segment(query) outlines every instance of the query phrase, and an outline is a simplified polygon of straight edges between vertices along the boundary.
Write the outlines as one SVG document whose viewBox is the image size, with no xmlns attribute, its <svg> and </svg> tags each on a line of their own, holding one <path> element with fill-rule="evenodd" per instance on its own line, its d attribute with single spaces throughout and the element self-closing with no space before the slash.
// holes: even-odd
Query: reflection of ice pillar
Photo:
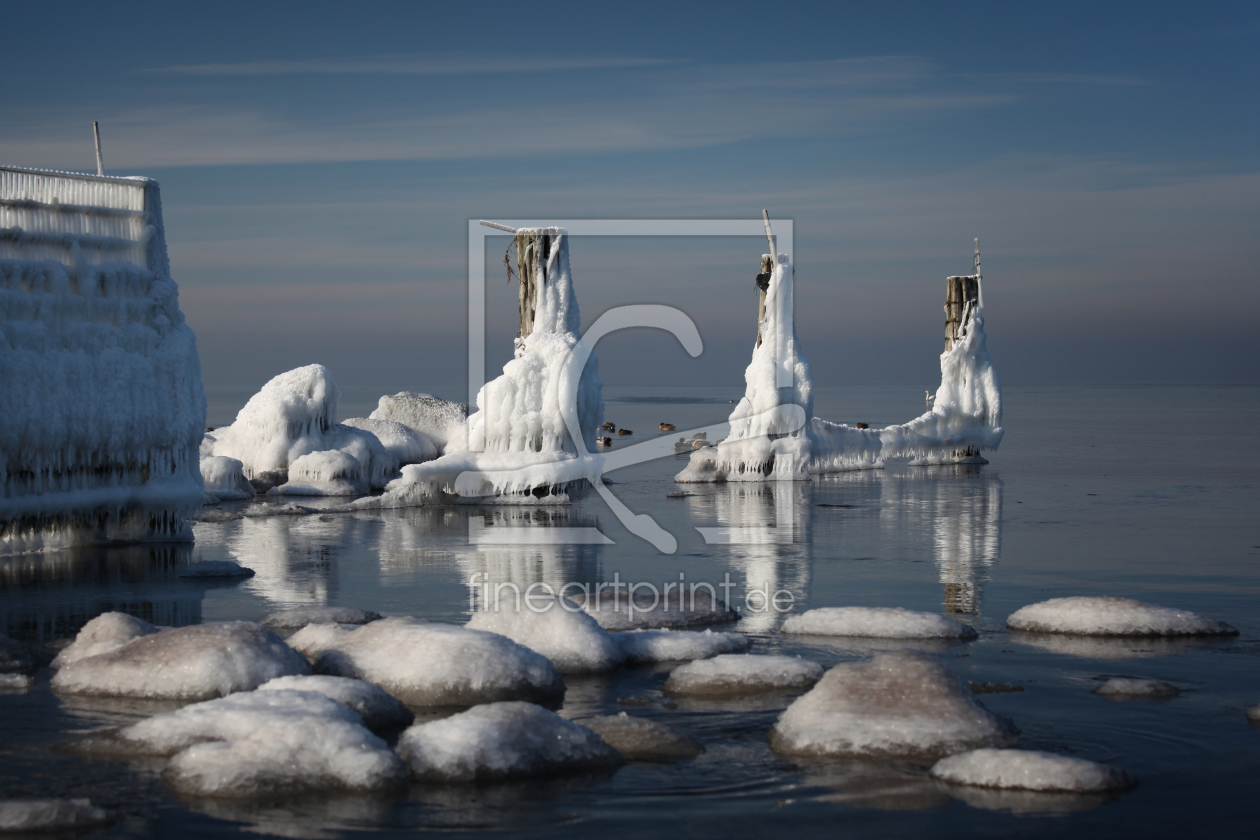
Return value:
<svg viewBox="0 0 1260 840">
<path fill-rule="evenodd" d="M 294 604 L 323 604 L 336 596 L 338 586 L 336 556 L 340 546 L 348 541 L 347 529 L 363 522 L 342 515 L 326 520 L 316 517 L 271 516 L 241 519 L 237 530 L 227 539 L 227 549 L 232 558 L 257 573 L 243 586 L 273 603 Z"/>
<path fill-rule="evenodd" d="M 960 477 L 975 480 L 943 482 L 939 486 L 948 491 L 937 498 L 934 532 L 935 557 L 944 589 L 944 604 L 946 612 L 964 615 L 979 615 L 984 570 L 999 558 L 1002 493 L 1002 482 L 971 474 Z"/>
</svg>

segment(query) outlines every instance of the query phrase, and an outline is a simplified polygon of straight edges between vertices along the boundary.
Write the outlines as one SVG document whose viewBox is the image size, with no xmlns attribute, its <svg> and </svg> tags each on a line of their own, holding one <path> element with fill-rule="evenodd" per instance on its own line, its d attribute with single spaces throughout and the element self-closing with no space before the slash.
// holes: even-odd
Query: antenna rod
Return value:
<svg viewBox="0 0 1260 840">
<path fill-rule="evenodd" d="M 484 220 L 480 220 L 480 224 L 487 227 L 515 234 L 518 233 L 516 229 L 508 226 Z"/>
<path fill-rule="evenodd" d="M 975 242 L 974 265 L 974 274 L 976 278 L 978 298 L 978 304 L 983 308 L 983 286 L 981 274 L 981 265 L 978 236 L 974 241 Z"/>
<path fill-rule="evenodd" d="M 763 208 L 763 220 L 772 259 L 772 264 L 777 262 L 777 256 L 775 240 L 771 230 L 771 226 L 768 217 L 767 210 Z"/>
<path fill-rule="evenodd" d="M 97 172 L 97 176 L 103 176 L 103 162 L 100 137 L 98 121 L 93 121 L 93 127 L 95 143 L 95 148 Z"/>
</svg>

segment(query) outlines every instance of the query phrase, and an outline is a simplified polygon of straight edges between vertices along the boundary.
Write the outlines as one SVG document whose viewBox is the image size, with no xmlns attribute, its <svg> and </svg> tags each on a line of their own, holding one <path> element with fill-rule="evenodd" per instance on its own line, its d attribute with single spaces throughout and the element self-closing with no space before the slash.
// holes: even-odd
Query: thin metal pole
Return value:
<svg viewBox="0 0 1260 840">
<path fill-rule="evenodd" d="M 515 234 L 517 233 L 517 229 L 497 223 L 484 220 L 479 220 L 480 225 L 499 230 Z"/>
<path fill-rule="evenodd" d="M 771 226 L 768 217 L 767 209 L 763 209 L 763 220 L 772 259 L 772 264 L 777 263 L 777 257 L 775 240 L 771 230 Z"/>
<path fill-rule="evenodd" d="M 97 172 L 97 176 L 103 176 L 103 162 L 100 137 L 98 121 L 93 121 L 93 127 L 94 135 Z"/>
</svg>

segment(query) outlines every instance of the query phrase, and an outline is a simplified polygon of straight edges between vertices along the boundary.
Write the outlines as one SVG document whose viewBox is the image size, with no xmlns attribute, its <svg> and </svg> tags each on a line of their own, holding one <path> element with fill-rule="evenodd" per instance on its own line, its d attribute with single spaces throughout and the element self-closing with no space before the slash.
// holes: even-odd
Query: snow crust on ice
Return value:
<svg viewBox="0 0 1260 840">
<path fill-rule="evenodd" d="M 1166 608 L 1129 599 L 1109 596 L 1093 597 L 1077 596 L 1052 599 L 1023 607 L 1008 617 L 1007 626 L 1011 629 L 1031 632 L 1107 636 L 1237 635 L 1238 631 L 1230 625 L 1186 611 Z"/>
<path fill-rule="evenodd" d="M 594 732 L 533 704 L 522 702 L 499 702 L 480 706 L 444 719 L 411 727 L 399 739 L 397 750 L 410 767 L 413 778 L 423 781 L 442 782 L 494 781 L 560 774 L 615 767 L 623 763 L 621 755 Z"/>
<path fill-rule="evenodd" d="M 321 652 L 335 646 L 348 632 L 358 629 L 357 625 L 334 623 L 310 623 L 286 639 L 287 644 L 311 660 L 316 659 Z"/>
<path fill-rule="evenodd" d="M 977 638 L 978 634 L 971 626 L 938 614 L 906 610 L 902 608 L 830 607 L 810 610 L 800 615 L 789 617 L 782 626 L 782 632 L 790 634 L 868 637 L 900 639 L 935 638 L 968 640 Z"/>
<path fill-rule="evenodd" d="M 727 653 L 739 653 L 751 646 L 748 637 L 738 633 L 728 633 L 705 630 L 701 632 L 660 629 L 626 631 L 613 636 L 622 649 L 628 664 L 643 664 L 704 659 Z"/>
<path fill-rule="evenodd" d="M 466 448 L 468 408 L 464 404 L 440 399 L 426 393 L 400 392 L 392 396 L 383 396 L 379 399 L 378 406 L 369 416 L 369 420 L 395 422 L 407 427 L 431 440 L 440 452 L 448 448 L 459 449 Z"/>
<path fill-rule="evenodd" d="M 59 652 L 50 666 L 56 670 L 84 658 L 111 652 L 139 638 L 157 633 L 160 629 L 149 623 L 122 612 L 113 611 L 101 614 L 88 622 L 81 628 L 73 641 Z"/>
<path fill-rule="evenodd" d="M 300 606 L 270 613 L 258 622 L 262 625 L 276 629 L 297 629 L 312 624 L 340 624 L 359 625 L 366 624 L 382 619 L 381 614 L 373 611 L 360 610 L 346 607 Z"/>
<path fill-rule="evenodd" d="M 740 615 L 704 589 L 681 591 L 673 589 L 661 596 L 652 596 L 637 592 L 632 596 L 618 590 L 605 589 L 589 597 L 577 592 L 571 599 L 578 604 L 604 628 L 612 632 L 639 629 L 678 628 L 713 625 L 739 621 Z"/>
<path fill-rule="evenodd" d="M 0 674 L 19 674 L 26 675 L 33 674 L 39 667 L 39 658 L 36 651 L 30 646 L 6 636 L 0 635 Z"/>
<path fill-rule="evenodd" d="M 692 758 L 705 751 L 704 747 L 672 727 L 650 719 L 630 716 L 625 712 L 615 715 L 602 716 L 580 719 L 577 723 L 593 731 L 627 760 L 668 761 Z"/>
<path fill-rule="evenodd" d="M 1091 793 L 1122 789 L 1135 783 L 1123 770 L 1088 760 L 1037 751 L 982 748 L 943 758 L 934 765 L 930 772 L 933 777 L 949 783 L 995 788 L 1051 792 Z"/>
<path fill-rule="evenodd" d="M 401 423 L 390 420 L 366 418 L 351 418 L 342 421 L 343 425 L 364 430 L 376 436 L 390 456 L 396 459 L 401 466 L 432 460 L 440 454 L 439 447 L 432 438 Z"/>
<path fill-rule="evenodd" d="M 242 566 L 234 561 L 226 560 L 212 560 L 192 563 L 183 568 L 179 573 L 179 577 L 190 578 L 237 577 L 251 577 L 255 575 L 254 570 Z"/>
<path fill-rule="evenodd" d="M 769 692 L 803 691 L 812 687 L 823 675 L 823 668 L 816 663 L 796 657 L 740 654 L 724 654 L 710 659 L 690 662 L 673 670 L 663 687 L 664 692 L 670 694 L 709 697 L 726 697 Z"/>
<path fill-rule="evenodd" d="M 256 797 L 333 790 L 362 792 L 399 787 L 406 779 L 406 769 L 392 750 L 365 727 L 358 713 L 320 693 L 282 689 L 244 692 L 189 706 L 145 720 L 117 732 L 117 748 L 140 754 L 173 756 L 162 776 L 174 789 L 187 794 L 227 797 Z"/>
<path fill-rule="evenodd" d="M 276 677 L 310 674 L 310 665 L 302 655 L 285 644 L 273 631 L 248 621 L 180 627 L 137 638 L 111 651 L 77 659 L 62 666 L 52 680 L 52 688 L 59 693 L 192 701 L 209 699 L 241 691 L 249 691 Z"/>
<path fill-rule="evenodd" d="M 242 461 L 224 456 L 207 455 L 200 458 L 200 468 L 205 486 L 205 491 L 219 500 L 240 500 L 250 498 L 254 495 L 254 489 L 244 476 Z M 208 433 L 205 438 L 211 438 Z"/>
<path fill-rule="evenodd" d="M 813 689 L 795 701 L 780 717 L 771 732 L 770 743 L 774 751 L 787 755 L 874 758 L 910 757 L 935 758 L 975 748 L 1015 746 L 1017 739 L 1013 727 L 984 708 L 964 684 L 939 661 L 921 654 L 894 653 L 875 656 L 868 662 L 839 664 L 828 671 Z"/>
<path fill-rule="evenodd" d="M 352 455 L 338 450 L 329 450 L 308 453 L 293 460 L 289 465 L 287 482 L 269 490 L 268 495 L 328 496 L 356 496 L 368 494 L 369 488 L 361 479 L 364 473 L 363 467 L 359 460 Z"/>
<path fill-rule="evenodd" d="M 1092 691 L 1100 696 L 1133 698 L 1165 698 L 1180 695 L 1180 689 L 1173 685 L 1159 680 L 1126 678 L 1111 678 Z"/>
<path fill-rule="evenodd" d="M 518 495 L 542 488 L 553 488 L 581 480 L 596 481 L 604 460 L 597 454 L 596 435 L 603 418 L 604 406 L 596 356 L 592 353 L 575 381 L 565 370 L 571 357 L 580 358 L 581 320 L 569 265 L 568 233 L 558 228 L 538 229 L 540 241 L 549 241 L 550 248 L 536 292 L 533 332 L 517 342 L 515 357 L 504 366 L 502 375 L 485 384 L 476 397 L 477 411 L 468 416 L 466 445 L 448 441 L 444 455 L 431 462 L 403 467 L 401 477 L 388 485 L 386 495 L 377 504 L 385 507 L 439 500 L 443 494 L 469 498 L 480 498 Z M 564 413 L 571 405 L 586 454 L 580 454 L 566 424 Z"/>
<path fill-rule="evenodd" d="M 0 800 L 0 833 L 37 832 L 41 833 L 65 831 L 105 825 L 116 820 L 119 816 L 92 805 L 90 800 L 85 798 L 53 799 Z"/>
<path fill-rule="evenodd" d="M 525 700 L 556 704 L 564 697 L 565 685 L 558 672 L 545 657 L 499 634 L 405 618 L 389 618 L 373 622 L 343 636 L 315 658 L 315 673 L 357 678 L 374 683 L 411 706 L 463 706 L 507 700 Z"/>
<path fill-rule="evenodd" d="M 289 690 L 321 694 L 346 706 L 358 714 L 367 728 L 374 731 L 385 731 L 410 726 L 414 721 L 414 714 L 398 700 L 378 686 L 359 680 L 340 677 L 314 676 L 282 676 L 263 684 L 256 691 L 268 691 Z"/>
<path fill-rule="evenodd" d="M 617 669 L 626 655 L 610 634 L 569 599 L 541 593 L 531 593 L 518 600 L 511 597 L 498 599 L 485 610 L 474 613 L 466 626 L 470 628 L 500 634 L 546 657 L 560 674 L 600 673 Z"/>
</svg>

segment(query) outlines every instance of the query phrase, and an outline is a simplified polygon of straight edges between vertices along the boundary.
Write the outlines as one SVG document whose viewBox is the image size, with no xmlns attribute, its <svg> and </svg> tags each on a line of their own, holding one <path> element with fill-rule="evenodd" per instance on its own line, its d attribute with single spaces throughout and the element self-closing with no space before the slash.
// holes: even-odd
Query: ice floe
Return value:
<svg viewBox="0 0 1260 840">
<path fill-rule="evenodd" d="M 32 676 L 18 673 L 0 673 L 0 690 L 11 691 L 23 691 L 34 685 L 35 682 Z"/>
<path fill-rule="evenodd" d="M 211 560 L 192 563 L 180 570 L 179 576 L 185 578 L 251 577 L 255 575 L 254 570 L 242 566 L 234 561 L 228 560 Z"/>
<path fill-rule="evenodd" d="M 291 690 L 317 693 L 343 704 L 360 715 L 365 726 L 374 731 L 384 731 L 403 728 L 414 722 L 414 714 L 399 701 L 379 686 L 359 680 L 339 677 L 311 675 L 282 677 L 269 681 L 258 687 L 257 691 Z"/>
<path fill-rule="evenodd" d="M 200 458 L 200 468 L 204 483 L 205 492 L 222 501 L 248 499 L 254 495 L 254 488 L 244 476 L 242 462 L 238 459 L 221 456 L 208 455 Z M 212 444 L 214 440 L 213 436 L 207 434 Z"/>
<path fill-rule="evenodd" d="M 441 720 L 412 726 L 399 739 L 397 751 L 408 764 L 414 779 L 435 782 L 494 781 L 569 773 L 615 767 L 623 762 L 621 755 L 594 732 L 531 703 L 519 702 L 499 702 L 477 706 L 465 712 Z"/>
<path fill-rule="evenodd" d="M 940 662 L 925 655 L 909 653 L 880 654 L 867 662 L 839 664 L 828 671 L 813 689 L 798 699 L 783 713 L 770 733 L 770 744 L 775 751 L 786 755 L 884 758 L 895 757 L 936 758 L 974 748 L 1015 746 L 1015 728 L 980 705 L 965 685 Z"/>
<path fill-rule="evenodd" d="M 85 798 L 61 799 L 24 799 L 0 800 L 0 833 L 42 833 L 65 832 L 106 825 L 119 819 L 121 815 L 92 805 L 91 801 Z"/>
<path fill-rule="evenodd" d="M 611 671 L 621 664 L 626 655 L 611 635 L 577 605 L 568 599 L 540 593 L 527 593 L 519 599 L 501 598 L 488 605 L 489 609 L 474 613 L 466 627 L 500 634 L 546 657 L 561 674 L 594 673 Z"/>
<path fill-rule="evenodd" d="M 83 658 L 111 652 L 139 638 L 159 632 L 159 628 L 142 620 L 121 612 L 114 611 L 101 614 L 85 624 L 71 643 L 59 651 L 52 663 L 52 668 L 56 670 Z"/>
<path fill-rule="evenodd" d="M 619 590 L 604 589 L 589 597 L 582 593 L 576 593 L 570 597 L 607 630 L 615 632 L 625 630 L 692 627 L 736 622 L 741 617 L 722 601 L 703 589 L 683 591 L 673 588 L 662 596 L 637 593 L 630 595 Z"/>
<path fill-rule="evenodd" d="M 407 427 L 433 441 L 439 451 L 443 451 L 449 446 L 455 449 L 462 449 L 466 447 L 467 406 L 461 403 L 443 400 L 424 393 L 400 392 L 394 395 L 380 397 L 377 408 L 369 414 L 369 420 L 395 422 Z"/>
<path fill-rule="evenodd" d="M 690 662 L 673 670 L 662 689 L 669 694 L 709 697 L 725 697 L 770 692 L 804 691 L 812 687 L 823 675 L 823 668 L 816 663 L 796 657 L 740 654 L 724 654 L 710 659 Z"/>
<path fill-rule="evenodd" d="M 747 636 L 737 633 L 715 632 L 711 630 L 697 631 L 683 631 L 664 629 L 635 630 L 618 633 L 613 636 L 625 655 L 627 663 L 638 665 L 665 662 L 705 659 L 726 653 L 738 653 L 747 649 L 751 643 Z"/>
<path fill-rule="evenodd" d="M 192 701 L 208 699 L 254 688 L 276 677 L 309 674 L 311 666 L 301 654 L 286 645 L 273 631 L 250 622 L 230 622 L 177 628 L 137 638 L 114 650 L 69 662 L 59 669 L 51 683 L 59 693 Z"/>
<path fill-rule="evenodd" d="M 1078 596 L 1051 599 L 1024 607 L 1009 616 L 1007 626 L 1011 629 L 1031 632 L 1107 636 L 1177 636 L 1200 635 L 1237 635 L 1238 631 L 1230 625 L 1183 610 L 1172 609 L 1123 598 L 1108 596 L 1089 597 Z"/>
<path fill-rule="evenodd" d="M 619 714 L 579 719 L 577 723 L 593 731 L 627 760 L 668 761 L 692 758 L 705 751 L 704 747 L 672 727 L 656 721 L 640 717 L 632 717 L 623 712 Z"/>
<path fill-rule="evenodd" d="M 866 637 L 898 639 L 933 638 L 968 640 L 977 638 L 978 634 L 971 626 L 937 614 L 893 608 L 849 607 L 830 607 L 810 610 L 800 615 L 789 617 L 782 626 L 782 632 L 791 634 Z"/>
<path fill-rule="evenodd" d="M 286 639 L 288 645 L 313 661 L 321 652 L 335 646 L 347 633 L 357 629 L 359 625 L 334 623 L 310 623 L 305 626 Z"/>
<path fill-rule="evenodd" d="M 1132 786 L 1135 781 L 1120 769 L 1088 760 L 1043 752 L 1014 749 L 981 748 L 943 758 L 932 767 L 931 776 L 949 783 L 992 788 L 1052 792 L 1092 793 L 1123 789 Z"/>
<path fill-rule="evenodd" d="M 440 454 L 438 445 L 428 436 L 404 424 L 390 420 L 367 418 L 351 418 L 342 421 L 342 425 L 367 431 L 376 436 L 388 453 L 402 465 L 414 464 L 434 459 Z"/>
<path fill-rule="evenodd" d="M 359 496 L 369 493 L 369 488 L 364 479 L 363 464 L 351 454 L 337 450 L 308 452 L 289 463 L 287 482 L 269 490 L 269 495 L 324 496 Z"/>
<path fill-rule="evenodd" d="M 373 622 L 343 636 L 315 658 L 315 673 L 356 678 L 377 684 L 407 704 L 415 706 L 463 706 L 507 700 L 525 700 L 557 704 L 564 697 L 565 683 L 548 659 L 499 634 L 406 618 L 390 618 Z"/>
<path fill-rule="evenodd" d="M 1180 694 L 1180 688 L 1166 682 L 1150 679 L 1120 678 L 1111 678 L 1092 691 L 1101 696 L 1120 698 L 1146 698 L 1150 699 L 1174 697 Z"/>
<path fill-rule="evenodd" d="M 325 624 L 329 623 L 359 625 L 379 620 L 383 617 L 378 612 L 342 607 L 310 606 L 300 606 L 270 613 L 259 621 L 261 625 L 277 629 L 297 629 L 312 624 Z"/>
</svg>

